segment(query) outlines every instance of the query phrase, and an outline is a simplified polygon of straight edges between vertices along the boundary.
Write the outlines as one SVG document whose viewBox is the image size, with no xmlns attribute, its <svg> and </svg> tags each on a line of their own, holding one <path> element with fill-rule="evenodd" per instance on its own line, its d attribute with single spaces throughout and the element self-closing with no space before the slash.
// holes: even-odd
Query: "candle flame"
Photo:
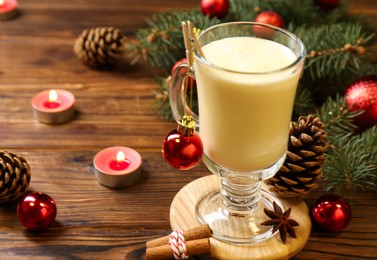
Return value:
<svg viewBox="0 0 377 260">
<path fill-rule="evenodd" d="M 125 160 L 125 155 L 122 151 L 118 151 L 116 158 L 117 162 L 121 162 Z"/>
<path fill-rule="evenodd" d="M 50 90 L 49 95 L 49 100 L 50 102 L 54 102 L 58 100 L 58 96 L 56 91 L 54 90 Z"/>
</svg>

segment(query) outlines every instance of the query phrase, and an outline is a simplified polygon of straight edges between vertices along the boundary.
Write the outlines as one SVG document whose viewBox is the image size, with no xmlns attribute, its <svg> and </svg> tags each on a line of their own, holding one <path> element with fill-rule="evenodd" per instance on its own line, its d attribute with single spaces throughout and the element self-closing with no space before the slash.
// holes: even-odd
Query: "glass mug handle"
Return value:
<svg viewBox="0 0 377 260">
<path fill-rule="evenodd" d="M 192 70 L 191 70 L 186 62 L 184 62 L 177 67 L 173 72 L 170 80 L 169 89 L 169 94 L 170 104 L 173 116 L 177 123 L 186 115 L 191 115 L 195 122 L 196 130 L 197 132 L 199 129 L 199 118 L 197 114 L 195 114 L 189 106 L 189 102 L 190 103 L 185 95 L 186 91 L 185 90 L 186 77 L 192 76 L 195 80 L 195 76 Z"/>
</svg>

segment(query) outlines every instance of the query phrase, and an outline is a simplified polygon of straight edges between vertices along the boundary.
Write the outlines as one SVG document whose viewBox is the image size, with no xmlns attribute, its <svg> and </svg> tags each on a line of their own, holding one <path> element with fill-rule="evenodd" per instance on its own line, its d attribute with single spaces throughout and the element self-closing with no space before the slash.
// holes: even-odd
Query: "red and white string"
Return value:
<svg viewBox="0 0 377 260">
<path fill-rule="evenodd" d="M 173 231 L 170 235 L 169 242 L 168 240 L 169 245 L 171 245 L 173 255 L 175 259 L 187 259 L 188 257 L 187 252 L 185 239 L 182 230 L 176 230 L 178 231 Z"/>
</svg>

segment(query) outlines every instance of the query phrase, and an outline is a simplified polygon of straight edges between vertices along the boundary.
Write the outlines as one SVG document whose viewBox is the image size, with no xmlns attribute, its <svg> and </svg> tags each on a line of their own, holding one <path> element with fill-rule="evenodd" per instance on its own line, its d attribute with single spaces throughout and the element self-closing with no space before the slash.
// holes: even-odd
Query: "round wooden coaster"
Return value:
<svg viewBox="0 0 377 260">
<path fill-rule="evenodd" d="M 213 238 L 210 239 L 211 249 L 211 254 L 208 256 L 203 256 L 203 259 L 237 259 L 241 260 L 245 259 L 287 259 L 292 257 L 296 254 L 303 248 L 309 237 L 311 228 L 311 222 L 308 208 L 304 202 L 300 199 L 287 199 L 279 198 L 286 208 L 292 208 L 290 217 L 298 222 L 299 226 L 294 228 L 298 238 L 293 238 L 288 235 L 286 245 L 281 242 L 279 235 L 276 235 L 267 241 L 256 244 L 244 244 L 240 245 L 222 242 Z M 209 190 L 220 186 L 220 179 L 214 175 L 210 175 L 198 179 L 186 185 L 178 192 L 174 198 L 170 208 L 170 223 L 173 230 L 187 230 L 201 224 L 195 217 L 195 210 L 196 202 Z"/>
</svg>

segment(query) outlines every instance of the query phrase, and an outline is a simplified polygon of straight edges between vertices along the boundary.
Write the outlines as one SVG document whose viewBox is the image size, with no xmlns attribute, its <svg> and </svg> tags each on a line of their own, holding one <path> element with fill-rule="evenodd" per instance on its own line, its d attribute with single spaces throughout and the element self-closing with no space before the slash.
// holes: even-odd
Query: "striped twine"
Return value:
<svg viewBox="0 0 377 260">
<path fill-rule="evenodd" d="M 182 230 L 176 230 L 178 231 L 173 231 L 170 235 L 169 242 L 168 240 L 169 245 L 171 245 L 173 255 L 175 259 L 186 259 L 188 258 L 185 240 Z"/>
</svg>

